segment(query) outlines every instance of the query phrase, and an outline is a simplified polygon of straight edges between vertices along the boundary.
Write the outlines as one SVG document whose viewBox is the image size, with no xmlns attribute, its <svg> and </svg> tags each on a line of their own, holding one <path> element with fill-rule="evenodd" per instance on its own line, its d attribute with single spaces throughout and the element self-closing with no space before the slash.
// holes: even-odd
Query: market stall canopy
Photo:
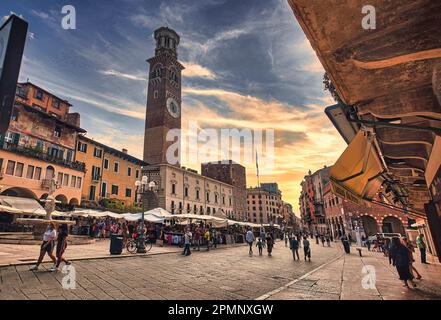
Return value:
<svg viewBox="0 0 441 320">
<path fill-rule="evenodd" d="M 55 210 L 56 211 L 53 211 L 51 215 L 54 217 L 69 217 L 71 216 L 71 212 L 63 212 Z"/>
<path fill-rule="evenodd" d="M 207 215 L 187 214 L 179 214 L 177 215 L 173 215 L 172 217 L 177 220 L 181 220 L 181 224 L 184 220 L 188 223 L 191 223 L 191 220 L 209 221 L 213 227 L 218 228 L 223 227 L 227 227 L 228 225 L 228 219 L 223 219 L 218 217 Z"/>
<path fill-rule="evenodd" d="M 17 214 L 21 214 L 23 213 L 22 210 L 17 209 L 9 206 L 1 205 L 0 206 L 0 212 L 9 213 Z"/>
<path fill-rule="evenodd" d="M 90 209 L 77 209 L 70 214 L 73 216 L 83 217 L 87 217 L 91 214 L 95 214 L 94 213 L 98 212 L 98 211 Z"/>
<path fill-rule="evenodd" d="M 360 130 L 332 168 L 330 172 L 330 178 L 332 191 L 343 198 L 358 204 L 363 204 L 364 200 L 371 200 L 379 190 L 383 181 L 381 175 L 384 171 L 380 160 L 377 155 L 373 141 L 373 137 L 368 132 Z"/>
<path fill-rule="evenodd" d="M 219 208 L 213 216 L 224 219 L 227 219 L 227 217 L 223 210 Z"/>
<path fill-rule="evenodd" d="M 253 228 L 259 228 L 262 226 L 259 224 L 257 224 L 249 222 L 236 221 L 232 220 L 227 220 L 229 226 L 230 225 L 234 225 L 245 226 Z"/>
<path fill-rule="evenodd" d="M 124 219 L 124 215 L 109 211 L 106 211 L 102 213 L 105 217 L 108 217 L 116 219 Z"/>
<path fill-rule="evenodd" d="M 128 214 L 124 214 L 123 217 L 124 219 L 131 222 L 138 221 L 142 219 L 142 214 L 140 213 L 126 213 Z M 144 214 L 144 221 L 150 222 L 153 223 L 162 223 L 164 222 L 164 218 L 161 218 L 151 214 Z"/>
<path fill-rule="evenodd" d="M 19 210 L 21 214 L 27 214 L 32 215 L 45 216 L 46 212 L 37 200 L 29 198 L 15 197 L 3 195 L 0 195 L 0 205 L 7 207 L 12 208 L 12 210 Z"/>
<path fill-rule="evenodd" d="M 151 214 L 155 216 L 161 218 L 170 219 L 174 216 L 171 213 L 166 210 L 162 208 L 158 207 L 158 208 L 153 209 L 146 212 L 144 213 L 147 214 Z"/>
</svg>

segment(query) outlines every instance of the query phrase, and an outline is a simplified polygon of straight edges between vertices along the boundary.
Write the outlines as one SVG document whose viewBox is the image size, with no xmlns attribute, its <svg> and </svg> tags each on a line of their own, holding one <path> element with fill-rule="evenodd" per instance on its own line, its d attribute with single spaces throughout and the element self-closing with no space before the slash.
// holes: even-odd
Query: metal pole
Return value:
<svg viewBox="0 0 441 320">
<path fill-rule="evenodd" d="M 141 224 L 141 228 L 139 237 L 138 242 L 137 253 L 146 253 L 145 243 L 144 226 L 144 213 L 145 209 L 144 202 L 144 187 L 145 187 L 142 183 L 141 185 L 141 190 L 140 195 L 142 203 L 141 208 L 142 206 Z"/>
</svg>

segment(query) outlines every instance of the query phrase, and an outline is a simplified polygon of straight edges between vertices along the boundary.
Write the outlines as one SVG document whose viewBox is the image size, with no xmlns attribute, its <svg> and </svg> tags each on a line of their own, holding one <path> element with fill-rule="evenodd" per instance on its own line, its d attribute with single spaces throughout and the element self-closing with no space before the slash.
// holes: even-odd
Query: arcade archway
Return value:
<svg viewBox="0 0 441 320">
<path fill-rule="evenodd" d="M 361 217 L 365 234 L 367 235 L 365 236 L 370 236 L 375 234 L 379 232 L 379 230 L 377 222 L 372 216 L 365 215 Z"/>
<path fill-rule="evenodd" d="M 387 217 L 383 219 L 382 227 L 382 231 L 385 233 L 400 233 L 401 235 L 405 235 L 405 232 L 404 227 L 401 221 L 401 220 L 396 217 L 390 216 Z"/>
</svg>

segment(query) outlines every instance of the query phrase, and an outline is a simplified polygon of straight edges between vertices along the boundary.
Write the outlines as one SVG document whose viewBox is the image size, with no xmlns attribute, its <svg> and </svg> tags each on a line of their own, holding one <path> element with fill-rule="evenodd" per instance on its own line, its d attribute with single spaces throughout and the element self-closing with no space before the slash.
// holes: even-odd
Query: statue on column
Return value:
<svg viewBox="0 0 441 320">
<path fill-rule="evenodd" d="M 46 199 L 45 206 L 46 215 L 45 219 L 47 220 L 51 220 L 51 215 L 52 213 L 55 209 L 55 199 L 53 195 L 55 192 L 57 188 L 57 183 L 55 179 L 55 175 L 53 175 L 49 182 L 49 188 L 48 195 Z"/>
</svg>

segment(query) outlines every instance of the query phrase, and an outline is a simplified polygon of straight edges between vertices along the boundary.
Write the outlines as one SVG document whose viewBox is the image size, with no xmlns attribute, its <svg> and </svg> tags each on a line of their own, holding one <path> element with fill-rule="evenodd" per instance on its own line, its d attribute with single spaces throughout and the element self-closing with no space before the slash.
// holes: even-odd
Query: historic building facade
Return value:
<svg viewBox="0 0 441 320">
<path fill-rule="evenodd" d="M 246 176 L 246 168 L 243 166 L 230 160 L 224 161 L 205 163 L 201 164 L 201 171 L 202 175 L 224 182 L 233 186 L 233 191 L 234 205 L 232 218 L 237 221 L 244 221 L 247 217 L 247 199 Z"/>
<path fill-rule="evenodd" d="M 148 165 L 143 168 L 143 175 L 147 176 L 149 182 L 153 182 L 155 186 L 153 190 L 155 194 L 155 199 L 146 204 L 149 209 L 159 206 L 174 214 L 180 214 L 184 213 L 214 215 L 231 218 L 233 217 L 234 207 L 233 186 L 223 182 L 199 174 L 195 170 L 174 166 L 167 164 L 161 164 L 157 165 Z M 148 197 L 148 193 L 143 196 Z"/>
<path fill-rule="evenodd" d="M 51 179 L 55 176 L 57 183 L 57 188 L 54 195 L 60 205 L 78 205 L 81 200 L 81 192 L 83 184 L 85 171 L 85 164 L 76 160 L 76 145 L 78 134 L 86 132 L 80 126 L 80 115 L 76 113 L 70 113 L 71 104 L 36 85 L 27 82 L 18 84 L 15 101 L 10 124 L 5 136 L 0 137 L 0 176 L 1 194 L 29 198 L 33 198 L 37 200 L 47 197 Z"/>
<path fill-rule="evenodd" d="M 281 206 L 282 202 L 281 197 L 281 192 L 272 192 L 269 188 L 265 189 L 261 187 L 255 187 L 253 188 L 248 188 L 247 191 L 248 221 L 249 222 L 264 224 L 282 224 L 283 219 L 282 217 Z"/>
<path fill-rule="evenodd" d="M 126 149 L 120 150 L 115 149 L 84 136 L 79 136 L 77 147 L 77 160 L 86 163 L 86 172 L 82 190 L 81 205 L 91 207 L 100 207 L 121 208 L 135 206 L 138 202 L 138 197 L 135 182 L 140 179 L 142 166 L 147 164 L 139 159 L 128 154 Z"/>
<path fill-rule="evenodd" d="M 323 187 L 329 182 L 329 173 L 330 167 L 325 167 L 314 172 L 313 174 L 310 170 L 301 183 L 301 192 L 299 200 L 299 204 L 302 221 L 309 231 L 314 233 L 317 232 L 324 233 L 327 229 L 325 220 L 324 197 Z"/>
<path fill-rule="evenodd" d="M 309 172 L 303 181 L 301 195 L 299 200 L 302 219 L 304 224 L 310 232 L 317 232 L 323 234 L 329 233 L 336 237 L 349 234 L 355 238 L 357 230 L 361 235 L 369 236 L 379 232 L 405 234 L 405 230 L 409 225 L 407 216 L 403 212 L 384 205 L 376 204 L 372 204 L 368 207 L 357 204 L 343 198 L 332 192 L 330 180 L 329 176 L 332 166 L 325 166 L 325 167 L 313 173 Z M 383 202 L 379 197 L 377 202 Z"/>
<path fill-rule="evenodd" d="M 326 214 L 326 219 L 327 229 L 334 237 L 338 237 L 349 234 L 355 238 L 358 229 L 361 235 L 368 236 L 383 232 L 386 233 L 399 233 L 405 236 L 406 230 L 409 225 L 408 217 L 401 211 L 386 207 L 382 205 L 373 204 L 369 207 L 365 206 L 361 206 L 333 194 L 329 183 L 324 187 L 324 203 Z"/>
<path fill-rule="evenodd" d="M 282 201 L 281 214 L 283 218 L 283 224 L 288 227 L 293 227 L 295 231 L 296 230 L 299 230 L 299 219 L 294 213 L 292 205 L 289 203 Z"/>
</svg>

